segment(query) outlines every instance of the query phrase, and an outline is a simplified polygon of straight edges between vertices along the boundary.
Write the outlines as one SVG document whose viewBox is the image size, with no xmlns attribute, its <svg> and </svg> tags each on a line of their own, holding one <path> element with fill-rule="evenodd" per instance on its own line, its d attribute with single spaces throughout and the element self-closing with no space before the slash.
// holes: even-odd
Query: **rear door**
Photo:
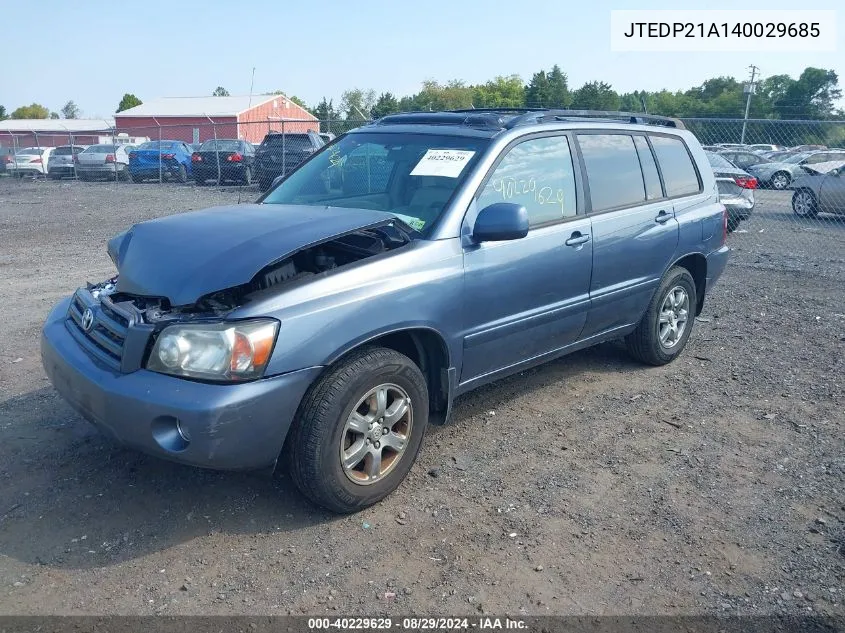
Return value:
<svg viewBox="0 0 845 633">
<path fill-rule="evenodd" d="M 664 186 L 649 136 L 618 131 L 578 132 L 577 139 L 584 166 L 593 236 L 593 269 L 590 291 L 591 304 L 582 338 L 594 336 L 630 325 L 641 318 L 664 272 L 674 256 L 679 238 L 679 226 L 674 213 L 673 197 L 682 193 L 676 186 Z M 700 179 L 693 168 L 694 186 L 696 192 L 701 190 Z M 662 143 L 668 137 L 654 136 L 655 143 Z M 691 161 L 682 142 L 680 148 Z"/>
<path fill-rule="evenodd" d="M 578 340 L 585 322 L 589 303 L 588 293 L 592 260 L 592 242 L 589 218 L 580 213 L 576 184 L 581 172 L 574 170 L 570 135 L 560 133 L 521 140 L 505 152 L 477 193 L 475 207 L 477 211 L 495 202 L 505 201 L 523 204 L 529 213 L 530 229 L 526 238 L 500 242 L 488 242 L 467 247 L 464 254 L 465 290 L 462 383 L 484 382 L 499 373 L 507 373 L 522 363 L 556 351 Z M 472 211 L 466 221 L 475 220 Z"/>
</svg>

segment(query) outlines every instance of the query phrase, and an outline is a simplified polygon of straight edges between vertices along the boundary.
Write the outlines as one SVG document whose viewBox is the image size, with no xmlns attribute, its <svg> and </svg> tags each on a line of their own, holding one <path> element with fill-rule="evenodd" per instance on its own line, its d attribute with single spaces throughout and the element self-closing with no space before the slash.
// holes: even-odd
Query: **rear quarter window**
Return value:
<svg viewBox="0 0 845 633">
<path fill-rule="evenodd" d="M 695 194 L 701 192 L 702 186 L 699 177 L 685 143 L 680 138 L 652 135 L 650 139 L 662 174 L 667 197 L 674 197 Z"/>
</svg>

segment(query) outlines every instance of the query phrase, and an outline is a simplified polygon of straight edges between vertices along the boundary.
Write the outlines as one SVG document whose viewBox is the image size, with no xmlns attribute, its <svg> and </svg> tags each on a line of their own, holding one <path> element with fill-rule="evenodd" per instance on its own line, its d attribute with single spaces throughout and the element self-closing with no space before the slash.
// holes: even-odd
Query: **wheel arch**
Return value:
<svg viewBox="0 0 845 633">
<path fill-rule="evenodd" d="M 429 393 L 429 422 L 441 425 L 447 422 L 451 407 L 454 380 L 456 371 L 452 370 L 451 355 L 446 339 L 440 332 L 431 327 L 417 325 L 373 334 L 337 351 L 326 363 L 326 370 L 349 354 L 364 347 L 374 346 L 392 349 L 408 357 L 419 367 L 427 382 Z"/>
<path fill-rule="evenodd" d="M 706 292 L 707 268 L 707 259 L 702 253 L 693 253 L 684 256 L 677 260 L 670 266 L 668 270 L 674 267 L 680 267 L 686 269 L 692 277 L 694 281 L 696 290 L 696 317 L 700 314 L 703 308 L 704 300 Z"/>
</svg>

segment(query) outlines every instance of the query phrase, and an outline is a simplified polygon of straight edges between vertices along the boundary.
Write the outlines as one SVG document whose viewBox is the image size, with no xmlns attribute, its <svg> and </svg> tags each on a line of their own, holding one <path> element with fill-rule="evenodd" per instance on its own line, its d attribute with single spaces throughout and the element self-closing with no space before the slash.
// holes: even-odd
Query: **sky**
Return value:
<svg viewBox="0 0 845 633">
<path fill-rule="evenodd" d="M 718 75 L 747 78 L 749 64 L 758 65 L 763 75 L 788 74 L 796 78 L 807 65 L 836 70 L 845 87 L 845 26 L 838 24 L 837 53 L 611 53 L 609 29 L 611 9 L 657 9 L 744 8 L 733 4 L 642 1 L 635 3 L 593 1 L 537 0 L 521 3 L 492 0 L 369 0 L 365 2 L 256 0 L 237 2 L 214 0 L 146 0 L 142 3 L 94 0 L 79 2 L 45 0 L 3 4 L 5 59 L 0 67 L 0 103 L 8 112 L 36 101 L 57 112 L 70 99 L 90 118 L 111 116 L 123 94 L 130 91 L 143 100 L 159 97 L 209 95 L 219 85 L 233 94 L 248 94 L 254 67 L 254 93 L 281 90 L 315 105 L 324 95 L 338 103 L 343 90 L 357 87 L 402 96 L 418 92 L 422 80 L 483 82 L 497 75 L 519 74 L 526 83 L 534 72 L 558 64 L 568 76 L 571 89 L 593 80 L 607 81 L 620 93 L 636 90 L 686 89 Z M 762 20 L 771 9 L 796 9 L 795 1 L 766 0 Z M 839 9 L 840 1 L 815 0 L 812 9 Z"/>
</svg>

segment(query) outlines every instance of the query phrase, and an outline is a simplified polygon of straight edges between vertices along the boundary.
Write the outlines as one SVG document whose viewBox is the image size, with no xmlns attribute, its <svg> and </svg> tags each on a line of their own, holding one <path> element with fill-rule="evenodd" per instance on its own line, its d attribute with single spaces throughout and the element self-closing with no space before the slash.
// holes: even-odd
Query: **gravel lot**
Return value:
<svg viewBox="0 0 845 633">
<path fill-rule="evenodd" d="M 431 427 L 418 461 L 407 481 L 386 501 L 357 515 L 338 518 L 311 507 L 282 475 L 272 479 L 194 470 L 117 448 L 101 437 L 54 393 L 40 367 L 37 333 L 50 305 L 87 280 L 100 281 L 113 271 L 104 249 L 107 239 L 136 220 L 238 200 L 238 189 L 176 186 L 0 180 L 0 614 L 426 613 L 431 614 L 845 614 L 845 381 L 845 225 L 823 220 L 797 222 L 789 209 L 789 193 L 763 191 L 754 220 L 728 239 L 735 250 L 729 269 L 710 297 L 685 354 L 671 366 L 648 369 L 630 361 L 619 344 L 602 345 L 492 385 L 460 399 L 451 427 Z"/>
</svg>

